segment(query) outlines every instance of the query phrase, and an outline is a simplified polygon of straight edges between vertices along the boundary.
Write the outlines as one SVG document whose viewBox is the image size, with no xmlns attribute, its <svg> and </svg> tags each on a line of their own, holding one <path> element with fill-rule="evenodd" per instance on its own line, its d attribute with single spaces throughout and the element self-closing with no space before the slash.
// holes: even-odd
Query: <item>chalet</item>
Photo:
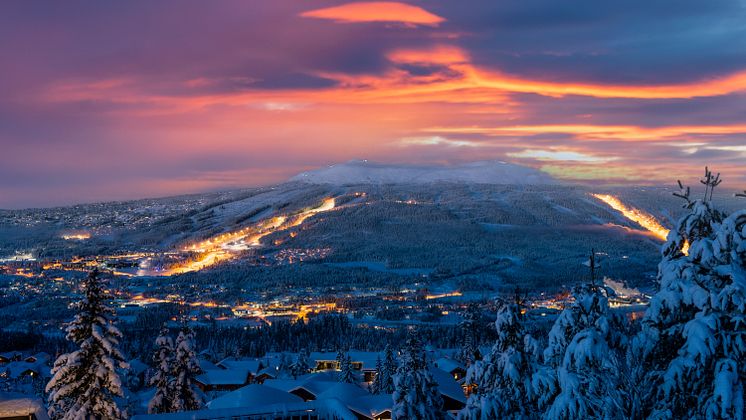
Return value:
<svg viewBox="0 0 746 420">
<path fill-rule="evenodd" d="M 29 363 L 48 363 L 50 359 L 51 358 L 49 354 L 42 352 L 29 356 L 27 357 L 23 360 Z"/>
<path fill-rule="evenodd" d="M 51 377 L 51 370 L 49 366 L 42 362 L 32 363 L 24 361 L 14 361 L 3 366 L 0 370 L 0 377 L 4 377 L 12 379 L 22 379 L 27 378 L 34 379 L 36 378 L 43 379 Z"/>
<path fill-rule="evenodd" d="M 290 393 L 298 396 L 305 401 L 310 401 L 319 399 L 318 397 L 331 387 L 338 382 L 326 381 L 312 381 L 307 381 L 289 391 Z"/>
<path fill-rule="evenodd" d="M 331 387 L 339 383 L 336 378 L 336 374 L 332 372 L 318 372 L 306 375 L 298 379 L 273 379 L 265 380 L 263 385 L 293 394 L 299 397 L 305 401 L 312 401 L 318 399 L 318 396 Z"/>
<path fill-rule="evenodd" d="M 430 368 L 431 375 L 438 385 L 438 390 L 443 398 L 443 409 L 454 414 L 466 406 L 466 396 L 463 389 L 450 373 L 438 368 Z"/>
<path fill-rule="evenodd" d="M 393 402 L 391 394 L 380 394 L 378 395 L 371 395 L 363 396 L 347 402 L 348 407 L 359 420 L 387 420 L 392 419 L 392 410 Z"/>
<path fill-rule="evenodd" d="M 259 371 L 255 377 L 253 381 L 259 384 L 263 384 L 267 380 L 272 379 L 276 379 L 277 375 L 278 367 L 269 367 Z"/>
<path fill-rule="evenodd" d="M 363 381 L 368 383 L 372 382 L 375 376 L 376 362 L 379 356 L 383 358 L 382 354 L 375 352 L 370 352 L 350 351 L 348 354 L 352 360 L 352 366 L 353 370 L 360 373 Z M 309 359 L 315 371 L 334 370 L 339 370 L 340 366 L 338 361 L 336 352 L 314 352 L 309 355 Z"/>
<path fill-rule="evenodd" d="M 324 370 L 305 375 L 297 379 L 266 379 L 262 385 L 256 384 L 247 385 L 214 399 L 207 404 L 208 410 L 195 411 L 180 413 L 135 416 L 132 420 L 232 420 L 236 419 L 247 420 L 318 420 L 327 419 L 350 420 L 387 420 L 392 418 L 393 401 L 391 394 L 372 395 L 358 384 L 341 383 L 336 380 L 337 372 Z M 431 367 L 430 371 L 437 385 L 444 402 L 444 409 L 452 415 L 465 406 L 466 398 L 460 386 L 449 372 Z M 226 369 L 222 372 L 233 372 Z"/>
<path fill-rule="evenodd" d="M 4 353 L 0 353 L 0 365 L 3 365 L 12 362 L 21 360 L 22 354 L 19 352 L 6 352 Z"/>
<path fill-rule="evenodd" d="M 234 391 L 250 383 L 253 376 L 247 369 L 214 369 L 212 370 L 207 370 L 195 378 L 196 385 L 204 392 L 215 391 Z"/>
<path fill-rule="evenodd" d="M 445 358 L 441 358 L 435 361 L 435 366 L 447 372 L 452 375 L 455 380 L 459 382 L 466 376 L 466 368 L 462 364 L 457 361 L 453 359 Z"/>
</svg>

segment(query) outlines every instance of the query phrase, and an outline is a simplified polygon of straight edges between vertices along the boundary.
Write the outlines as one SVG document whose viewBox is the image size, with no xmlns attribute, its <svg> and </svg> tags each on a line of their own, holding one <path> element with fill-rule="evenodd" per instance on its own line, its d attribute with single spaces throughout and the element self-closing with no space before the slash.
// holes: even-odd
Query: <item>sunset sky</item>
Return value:
<svg viewBox="0 0 746 420">
<path fill-rule="evenodd" d="M 498 159 L 538 168 L 560 179 L 603 183 L 673 184 L 677 178 L 695 178 L 706 163 L 723 174 L 727 186 L 746 189 L 746 3 L 739 0 L 656 0 L 600 1 L 514 0 L 377 2 L 224 0 L 216 1 L 19 1 L 0 1 L 0 208 L 11 208 L 168 195 L 280 182 L 301 171 L 353 159 L 412 164 L 455 164 L 472 161 Z"/>
</svg>

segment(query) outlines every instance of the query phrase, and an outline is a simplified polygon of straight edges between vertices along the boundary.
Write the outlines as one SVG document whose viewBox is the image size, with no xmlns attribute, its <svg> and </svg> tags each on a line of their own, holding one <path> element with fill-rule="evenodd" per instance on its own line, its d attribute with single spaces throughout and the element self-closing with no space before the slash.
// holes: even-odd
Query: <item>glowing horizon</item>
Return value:
<svg viewBox="0 0 746 420">
<path fill-rule="evenodd" d="M 0 209 L 158 196 L 278 183 L 301 171 L 355 159 L 412 164 L 457 164 L 480 160 L 504 160 L 538 169 L 563 180 L 582 182 L 671 184 L 679 177 L 696 176 L 704 164 L 716 168 L 730 186 L 741 189 L 746 182 L 746 58 L 731 40 L 740 38 L 745 11 L 727 0 L 709 8 L 706 17 L 697 3 L 652 6 L 640 0 L 620 11 L 617 5 L 569 2 L 559 6 L 546 0 L 524 5 L 477 1 L 464 8 L 447 2 L 276 2 L 257 4 L 231 0 L 211 5 L 168 0 L 109 5 L 78 0 L 65 9 L 51 2 L 34 5 L 12 1 L 0 3 L 0 23 L 9 35 L 0 50 L 7 59 L 0 73 L 0 146 Z"/>
</svg>

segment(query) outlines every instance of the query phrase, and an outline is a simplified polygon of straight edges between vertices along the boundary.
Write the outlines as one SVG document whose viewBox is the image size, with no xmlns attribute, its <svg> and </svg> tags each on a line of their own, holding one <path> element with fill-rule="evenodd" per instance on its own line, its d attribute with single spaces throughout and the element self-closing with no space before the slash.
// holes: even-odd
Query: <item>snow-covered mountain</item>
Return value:
<svg viewBox="0 0 746 420">
<path fill-rule="evenodd" d="M 295 176 L 290 180 L 318 184 L 332 184 L 336 185 L 353 184 L 400 184 L 444 182 L 455 182 L 488 184 L 532 185 L 545 184 L 558 184 L 559 182 L 547 174 L 536 169 L 500 161 L 483 161 L 451 166 L 427 166 L 382 164 L 365 160 L 355 160 L 301 173 Z"/>
</svg>

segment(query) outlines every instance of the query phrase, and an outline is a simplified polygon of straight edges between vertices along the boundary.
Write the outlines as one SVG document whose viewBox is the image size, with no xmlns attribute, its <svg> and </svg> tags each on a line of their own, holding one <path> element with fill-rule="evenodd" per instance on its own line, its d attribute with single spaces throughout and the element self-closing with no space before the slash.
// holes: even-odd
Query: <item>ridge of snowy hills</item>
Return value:
<svg viewBox="0 0 746 420">
<path fill-rule="evenodd" d="M 290 181 L 297 181 L 314 184 L 346 185 L 351 184 L 423 184 L 441 182 L 516 185 L 536 185 L 557 184 L 561 183 L 549 175 L 536 169 L 500 161 L 481 161 L 452 166 L 438 165 L 421 166 L 417 165 L 399 165 L 378 163 L 366 160 L 353 160 L 344 163 L 331 165 L 324 168 L 303 172 L 291 178 Z"/>
</svg>

